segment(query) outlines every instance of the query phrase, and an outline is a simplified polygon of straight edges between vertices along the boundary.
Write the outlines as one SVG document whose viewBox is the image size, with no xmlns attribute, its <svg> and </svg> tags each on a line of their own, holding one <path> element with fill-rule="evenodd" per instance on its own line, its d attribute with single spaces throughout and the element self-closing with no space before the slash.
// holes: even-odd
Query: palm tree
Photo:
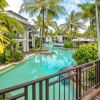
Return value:
<svg viewBox="0 0 100 100">
<path fill-rule="evenodd" d="M 8 35 L 10 35 L 10 34 L 14 34 L 14 32 L 13 29 L 17 30 L 18 32 L 23 34 L 24 33 L 24 27 L 22 26 L 22 24 L 17 21 L 14 18 L 12 18 L 6 14 L 5 12 L 0 12 L 0 14 L 1 16 L 0 16 L 0 21 L 2 22 L 0 23 L 0 34 L 2 35 L 0 36 L 0 43 L 2 48 L 2 52 L 5 46 L 6 49 L 7 45 L 9 45 L 11 41 L 11 39 L 10 38 L 8 38 Z M 4 23 L 4 25 L 3 24 Z M 7 34 L 9 34 L 7 35 Z M 2 21 L 1 20 L 2 20 Z"/>
<path fill-rule="evenodd" d="M 98 0 L 95 0 L 95 4 L 96 12 L 96 26 L 98 39 L 98 56 L 100 60 L 100 31 L 99 18 L 98 9 L 98 5 L 97 4 Z"/>
<path fill-rule="evenodd" d="M 23 32 L 24 28 L 23 25 L 16 20 L 17 19 L 12 18 L 8 15 L 7 14 L 4 10 L 4 8 L 8 6 L 8 2 L 7 4 L 6 0 L 0 0 L 0 35 L 1 33 L 0 38 L 0 53 L 2 53 L 4 49 L 5 47 L 6 49 L 6 46 L 10 44 L 10 39 L 8 38 L 7 37 L 5 34 L 11 34 L 13 29 L 19 30 L 18 31 L 19 33 L 23 33 L 24 31 Z"/>
<path fill-rule="evenodd" d="M 95 29 L 91 29 L 90 25 L 84 34 L 84 37 L 90 38 L 91 40 L 91 44 L 93 41 L 92 42 L 93 38 L 95 41 L 97 37 L 96 30 Z"/>
<path fill-rule="evenodd" d="M 22 12 L 26 11 L 24 12 L 29 13 L 29 16 L 32 17 L 35 15 L 33 14 L 37 15 L 35 14 L 40 15 L 41 15 L 42 19 L 42 31 L 41 34 L 42 32 L 41 37 L 41 42 L 42 44 L 42 37 L 44 33 L 45 23 L 45 19 L 48 15 L 49 16 L 53 18 L 58 17 L 59 12 L 60 13 L 64 13 L 65 10 L 63 6 L 60 5 L 60 0 L 31 0 L 29 1 L 24 3 L 21 7 L 21 12 Z M 41 49 L 42 49 L 42 45 L 41 44 Z"/>
<path fill-rule="evenodd" d="M 95 27 L 95 21 L 96 23 L 95 18 L 95 11 L 94 7 L 95 9 L 95 4 L 93 3 L 87 3 L 83 4 L 78 4 L 78 7 L 82 8 L 81 9 L 80 15 L 81 13 L 82 17 L 83 20 L 84 18 L 85 22 L 87 20 L 88 22 L 88 19 L 90 23 L 90 27 L 93 28 Z"/>
<path fill-rule="evenodd" d="M 82 21 L 80 21 L 81 16 L 78 12 L 77 14 L 74 10 L 72 11 L 71 12 L 71 13 L 66 15 L 66 22 L 65 23 L 60 25 L 60 27 L 67 29 L 69 34 L 73 37 L 73 34 L 77 33 L 78 29 L 81 28 L 85 28 L 85 27 Z"/>
<path fill-rule="evenodd" d="M 86 3 L 86 4 L 80 4 L 78 5 L 81 8 L 82 12 L 81 12 L 83 19 L 85 19 L 85 20 L 89 20 L 90 23 L 90 27 L 91 29 L 95 30 L 96 27 L 96 31 L 97 31 L 97 37 L 98 37 L 98 52 L 99 53 L 98 56 L 100 60 L 100 41 L 99 41 L 100 40 L 100 31 L 99 31 L 99 28 L 100 26 L 99 26 L 99 14 L 100 14 L 100 11 L 98 9 L 100 9 L 100 3 L 99 3 L 99 0 L 95 0 L 95 3 L 91 3 L 91 4 L 90 3 Z M 97 26 L 95 27 L 95 26 Z M 94 9 L 95 8 L 95 9 Z"/>
<path fill-rule="evenodd" d="M 7 4 L 6 0 L 0 0 L 0 10 L 4 10 L 4 8 L 8 6 L 8 2 Z"/>
<path fill-rule="evenodd" d="M 52 33 L 52 31 L 50 34 L 50 29 L 51 27 L 54 31 L 57 24 L 55 20 L 54 22 L 49 16 L 44 20 L 44 33 L 42 34 L 42 19 L 40 15 L 37 17 L 37 20 L 33 19 L 34 25 L 37 30 L 40 30 L 40 34 L 44 36 L 41 37 L 43 37 L 49 35 L 53 34 Z M 41 44 L 42 46 L 42 43 Z"/>
<path fill-rule="evenodd" d="M 48 33 L 49 27 L 53 28 L 55 30 L 56 25 L 57 25 L 56 21 L 52 21 L 52 20 L 49 16 L 45 19 L 44 24 L 45 31 L 44 29 L 44 34 L 47 33 Z M 33 20 L 34 22 L 35 27 L 36 29 L 40 29 L 40 33 L 41 33 L 42 27 L 42 19 L 40 15 L 39 17 L 38 15 L 37 20 Z"/>
</svg>

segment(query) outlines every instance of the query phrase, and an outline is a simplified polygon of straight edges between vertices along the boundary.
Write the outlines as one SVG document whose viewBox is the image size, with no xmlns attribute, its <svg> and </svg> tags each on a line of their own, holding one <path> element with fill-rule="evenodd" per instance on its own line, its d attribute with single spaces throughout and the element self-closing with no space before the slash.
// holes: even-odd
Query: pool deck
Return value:
<svg viewBox="0 0 100 100">
<path fill-rule="evenodd" d="M 25 55 L 24 59 L 18 62 L 13 62 L 9 64 L 5 65 L 0 65 L 0 71 L 1 71 L 8 68 L 9 67 L 20 63 L 24 61 L 30 57 L 34 56 L 35 55 L 37 54 L 35 53 L 31 54 L 29 54 Z"/>
</svg>

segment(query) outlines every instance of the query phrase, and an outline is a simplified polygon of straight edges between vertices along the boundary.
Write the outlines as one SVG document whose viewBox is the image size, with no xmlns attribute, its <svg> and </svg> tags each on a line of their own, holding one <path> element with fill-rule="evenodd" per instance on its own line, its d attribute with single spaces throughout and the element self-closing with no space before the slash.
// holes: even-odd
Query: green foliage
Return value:
<svg viewBox="0 0 100 100">
<path fill-rule="evenodd" d="M 41 44 L 41 39 L 37 37 L 35 39 L 35 48 L 40 48 Z"/>
<path fill-rule="evenodd" d="M 37 48 L 32 48 L 29 50 L 33 53 L 37 52 Z"/>
<path fill-rule="evenodd" d="M 36 20 L 35 22 L 35 27 L 39 28 L 40 30 L 41 36 L 41 38 L 46 31 L 46 33 L 48 32 L 48 28 L 49 26 L 54 27 L 56 23 L 53 21 L 51 20 L 60 16 L 58 15 L 61 14 L 65 14 L 65 10 L 66 11 L 64 7 L 61 3 L 63 1 L 59 0 L 37 0 L 39 1 L 35 0 L 30 0 L 27 2 L 25 2 L 22 4 L 20 12 L 24 12 L 28 13 L 30 17 L 37 16 L 39 17 L 37 18 L 38 22 Z M 42 41 L 41 43 L 41 50 L 42 48 Z"/>
<path fill-rule="evenodd" d="M 59 12 L 60 14 L 64 14 L 65 9 L 64 6 L 63 7 L 60 3 L 62 2 L 59 0 L 47 0 L 41 1 L 43 0 L 38 0 L 38 3 L 37 0 L 32 1 L 33 0 L 31 0 L 27 2 L 25 2 L 22 4 L 20 12 L 24 12 L 28 13 L 30 17 L 33 17 L 35 15 L 39 15 L 43 14 L 43 11 L 45 13 L 45 17 L 48 16 L 50 16 L 51 18 L 54 17 L 52 18 L 58 17 Z"/>
<path fill-rule="evenodd" d="M 14 62 L 21 61 L 23 59 L 24 55 L 21 51 L 18 50 L 16 51 L 12 54 L 12 61 Z"/>
<path fill-rule="evenodd" d="M 84 34 L 85 37 L 92 38 L 97 38 L 96 29 L 94 29 L 90 27 L 88 27 L 88 28 Z"/>
<path fill-rule="evenodd" d="M 8 47 L 8 46 L 11 42 L 10 38 L 7 36 L 5 35 L 9 34 L 10 36 L 11 32 L 12 34 L 14 30 L 15 32 L 15 30 L 19 32 L 17 33 L 24 33 L 24 28 L 22 24 L 14 18 L 7 14 L 7 11 L 6 13 L 5 9 L 8 5 L 7 0 L 0 0 L 0 53 L 3 53 L 5 48 Z M 4 33 L 6 34 L 1 34 Z"/>
<path fill-rule="evenodd" d="M 67 48 L 73 48 L 73 42 L 71 40 L 67 40 L 66 42 L 65 40 L 64 47 Z"/>
<path fill-rule="evenodd" d="M 94 64 L 92 69 L 90 69 L 92 70 L 87 72 L 88 74 L 88 78 L 87 76 L 88 81 L 91 81 L 91 83 L 94 82 L 94 81 L 96 77 L 95 75 L 96 75 L 95 71 L 96 73 L 95 69 L 96 71 L 95 66 L 97 65 Z"/>
<path fill-rule="evenodd" d="M 0 54 L 0 63 L 4 64 L 8 64 L 10 61 L 10 52 L 11 51 L 7 50 L 2 54 Z"/>
<path fill-rule="evenodd" d="M 80 64 L 78 65 L 83 64 L 96 59 L 98 58 L 98 53 L 97 44 L 85 44 L 81 46 L 76 50 L 76 51 L 73 56 L 73 58 L 76 60 L 77 64 Z"/>
<path fill-rule="evenodd" d="M 3 96 L 1 94 L 0 96 L 0 100 L 3 100 Z"/>
<path fill-rule="evenodd" d="M 75 44 L 76 48 L 78 48 L 82 43 L 80 41 L 76 41 Z"/>
<path fill-rule="evenodd" d="M 0 10 L 2 10 L 8 6 L 8 4 L 6 0 L 0 0 Z"/>
<path fill-rule="evenodd" d="M 81 19 L 81 15 L 77 12 L 76 13 L 73 9 L 73 12 L 72 10 L 70 14 L 67 13 L 66 16 L 66 22 L 65 23 L 60 25 L 61 27 L 68 30 L 68 34 L 69 32 L 71 34 L 71 38 L 73 38 L 73 34 L 75 37 L 75 35 L 78 31 L 79 27 L 80 28 L 84 29 L 85 27 L 85 26 L 81 20 L 79 19 Z M 69 34 L 69 36 L 70 36 L 70 35 Z"/>
<path fill-rule="evenodd" d="M 19 61 L 23 59 L 24 55 L 21 51 L 17 50 L 14 52 L 10 51 L 12 50 L 7 49 L 3 54 L 0 54 L 0 63 L 3 64 L 9 64 L 11 62 L 15 62 Z"/>
</svg>

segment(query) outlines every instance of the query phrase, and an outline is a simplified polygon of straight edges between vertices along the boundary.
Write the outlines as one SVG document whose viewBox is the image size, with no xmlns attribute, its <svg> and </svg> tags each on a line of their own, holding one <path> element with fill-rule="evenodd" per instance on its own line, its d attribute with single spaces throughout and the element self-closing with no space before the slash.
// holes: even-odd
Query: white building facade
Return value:
<svg viewBox="0 0 100 100">
<path fill-rule="evenodd" d="M 34 35 L 36 34 L 36 30 L 35 27 L 28 22 L 28 19 L 27 19 L 16 13 L 10 10 L 6 12 L 8 13 L 6 14 L 8 14 L 12 17 L 16 19 L 20 22 L 25 26 L 25 33 L 23 35 L 19 34 L 17 38 L 18 42 L 19 40 L 19 45 L 23 48 L 21 48 L 23 52 L 28 52 L 31 50 L 29 49 L 35 47 L 35 39 Z"/>
</svg>

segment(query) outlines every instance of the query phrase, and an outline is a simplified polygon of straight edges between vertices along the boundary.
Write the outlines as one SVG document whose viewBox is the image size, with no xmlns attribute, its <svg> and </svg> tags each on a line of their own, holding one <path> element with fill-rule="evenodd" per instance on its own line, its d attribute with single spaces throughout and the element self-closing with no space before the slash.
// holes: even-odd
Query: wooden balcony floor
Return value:
<svg viewBox="0 0 100 100">
<path fill-rule="evenodd" d="M 100 100 L 100 92 L 95 98 L 94 100 Z"/>
<path fill-rule="evenodd" d="M 100 87 L 98 88 L 93 90 L 82 98 L 82 100 L 100 100 Z"/>
</svg>

